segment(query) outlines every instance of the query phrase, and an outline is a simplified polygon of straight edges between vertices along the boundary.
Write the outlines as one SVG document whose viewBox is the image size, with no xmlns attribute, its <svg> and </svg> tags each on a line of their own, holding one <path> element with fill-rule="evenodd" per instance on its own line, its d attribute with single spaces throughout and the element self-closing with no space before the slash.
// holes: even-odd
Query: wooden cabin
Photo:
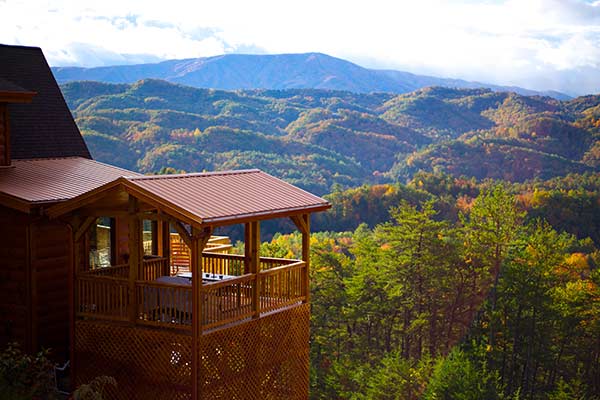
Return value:
<svg viewBox="0 0 600 400">
<path fill-rule="evenodd" d="M 39 48 L 0 45 L 0 204 L 0 318 L 0 345 L 17 339 L 30 351 L 51 346 L 56 360 L 70 359 L 73 383 L 78 385 L 100 375 L 115 376 L 119 385 L 110 398 L 135 399 L 304 399 L 308 397 L 309 329 L 309 276 L 310 214 L 330 207 L 326 201 L 258 170 L 146 177 L 92 160 Z M 260 221 L 275 218 L 290 218 L 302 234 L 302 258 L 297 260 L 260 257 Z M 228 239 L 211 235 L 216 228 L 233 224 L 244 225 L 244 254 L 231 254 Z"/>
<path fill-rule="evenodd" d="M 68 357 L 69 307 L 67 295 L 68 262 L 71 253 L 68 226 L 62 222 L 48 219 L 43 212 L 45 208 L 97 187 L 130 172 L 93 161 L 40 49 L 29 47 L 0 45 L 0 346 L 4 347 L 8 342 L 17 341 L 28 351 L 35 351 L 41 348 L 51 348 L 54 360 L 64 362 Z"/>
</svg>

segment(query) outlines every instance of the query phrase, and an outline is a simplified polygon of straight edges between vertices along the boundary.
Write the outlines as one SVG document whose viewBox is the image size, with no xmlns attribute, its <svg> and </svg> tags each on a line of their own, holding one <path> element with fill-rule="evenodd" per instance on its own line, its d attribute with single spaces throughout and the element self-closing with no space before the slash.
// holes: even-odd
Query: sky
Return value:
<svg viewBox="0 0 600 400">
<path fill-rule="evenodd" d="M 491 0 L 485 1 L 463 0 L 213 0 L 95 0 L 0 0 L 0 43 L 40 46 L 52 66 L 95 66 L 153 62 L 162 60 L 212 56 L 229 53 L 264 54 L 320 52 L 348 60 L 367 68 L 394 69 L 421 74 L 507 85 L 514 85 L 536 90 L 555 90 L 574 95 L 600 93 L 600 0 Z"/>
</svg>

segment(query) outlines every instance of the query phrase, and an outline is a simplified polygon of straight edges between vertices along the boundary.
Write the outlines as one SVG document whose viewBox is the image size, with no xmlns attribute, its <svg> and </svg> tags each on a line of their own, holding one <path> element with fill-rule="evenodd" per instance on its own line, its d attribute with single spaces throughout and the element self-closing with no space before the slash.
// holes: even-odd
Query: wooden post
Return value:
<svg viewBox="0 0 600 400">
<path fill-rule="evenodd" d="M 255 282 L 254 286 L 252 304 L 253 314 L 253 318 L 258 318 L 260 315 L 260 295 L 261 289 L 259 286 L 260 282 L 259 277 L 260 256 L 259 252 L 260 242 L 260 226 L 259 221 L 252 221 L 250 224 L 250 233 L 249 237 L 250 247 L 250 273 L 254 274 L 254 280 Z"/>
<path fill-rule="evenodd" d="M 129 198 L 129 308 L 128 312 L 130 321 L 133 325 L 137 318 L 137 300 L 135 283 L 139 276 L 139 267 L 140 263 L 143 258 L 143 248 L 141 245 L 141 225 L 139 217 L 137 216 L 138 208 L 138 200 L 130 195 Z"/>
<path fill-rule="evenodd" d="M 302 258 L 305 263 L 304 285 L 305 295 L 305 303 L 308 303 L 310 299 L 310 214 L 303 214 L 302 219 L 304 223 L 305 228 L 302 234 Z"/>
<path fill-rule="evenodd" d="M 251 272 L 251 240 L 250 236 L 251 224 L 246 222 L 244 225 L 244 269 L 243 274 L 247 274 Z"/>
<path fill-rule="evenodd" d="M 75 357 L 76 329 L 76 325 L 77 310 L 79 306 L 79 300 L 77 290 L 77 274 L 81 271 L 81 267 L 85 260 L 81 258 L 85 248 L 86 234 L 97 220 L 93 217 L 82 218 L 76 214 L 68 225 L 71 235 L 71 241 L 69 263 L 69 331 L 71 380 L 70 380 L 71 390 L 74 390 L 76 383 L 77 361 Z"/>
<path fill-rule="evenodd" d="M 166 259 L 164 268 L 163 275 L 168 276 L 171 274 L 170 269 L 171 262 L 170 259 L 170 226 L 169 222 L 165 221 L 159 221 L 158 226 L 158 242 L 159 250 L 158 255 Z"/>
<path fill-rule="evenodd" d="M 190 250 L 191 254 L 192 290 L 192 294 L 193 298 L 192 303 L 192 400 L 197 400 L 199 397 L 199 387 L 198 383 L 199 377 L 199 359 L 198 348 L 199 338 L 202 332 L 201 322 L 202 302 L 203 298 L 202 289 L 202 252 L 211 235 L 212 230 L 210 227 L 203 230 L 193 229 Z"/>
<path fill-rule="evenodd" d="M 305 291 L 305 298 L 304 302 L 308 303 L 310 299 L 310 214 L 303 214 L 299 216 L 292 216 L 291 219 L 302 234 L 302 259 L 305 263 L 304 273 L 302 279 L 303 290 Z"/>
</svg>

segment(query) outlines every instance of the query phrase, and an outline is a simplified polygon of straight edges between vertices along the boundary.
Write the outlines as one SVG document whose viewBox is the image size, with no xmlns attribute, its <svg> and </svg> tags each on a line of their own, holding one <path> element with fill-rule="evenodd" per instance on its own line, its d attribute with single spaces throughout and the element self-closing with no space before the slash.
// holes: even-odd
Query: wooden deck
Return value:
<svg viewBox="0 0 600 400">
<path fill-rule="evenodd" d="M 132 294 L 129 284 L 129 265 L 119 265 L 96 269 L 78 274 L 76 281 L 76 317 L 83 319 L 93 319 L 124 322 L 131 321 L 130 309 L 132 302 L 135 306 L 135 318 L 133 322 L 137 325 L 191 331 L 192 325 L 193 294 L 191 285 L 156 282 L 158 278 L 164 275 L 162 271 L 173 271 L 166 267 L 167 258 L 152 258 L 144 261 Z M 256 274 L 243 274 L 244 256 L 204 252 L 202 271 L 234 277 L 214 282 L 206 283 L 201 286 L 200 305 L 200 331 L 207 331 L 254 318 L 303 302 L 306 298 L 303 281 L 306 266 L 303 261 L 272 258 L 260 258 L 260 271 Z"/>
</svg>

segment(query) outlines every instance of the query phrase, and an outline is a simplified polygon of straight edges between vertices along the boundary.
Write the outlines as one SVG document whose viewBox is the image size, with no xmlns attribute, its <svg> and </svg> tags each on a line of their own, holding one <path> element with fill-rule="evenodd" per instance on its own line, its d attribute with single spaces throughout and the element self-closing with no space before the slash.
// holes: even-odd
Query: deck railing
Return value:
<svg viewBox="0 0 600 400">
<path fill-rule="evenodd" d="M 302 260 L 291 264 L 275 267 L 265 271 L 261 271 L 258 275 L 259 285 L 259 290 L 260 312 L 269 312 L 304 300 L 306 296 L 303 280 L 304 272 L 306 265 Z"/>
<path fill-rule="evenodd" d="M 129 264 L 122 264 L 120 265 L 111 266 L 105 267 L 99 267 L 80 273 L 86 275 L 101 276 L 120 277 L 127 278 L 129 275 Z"/>
<path fill-rule="evenodd" d="M 238 255 L 214 253 L 210 252 L 203 252 L 202 257 L 202 270 L 209 273 L 222 275 L 241 276 L 244 272 L 244 256 Z"/>
<path fill-rule="evenodd" d="M 180 327 L 184 329 L 191 329 L 192 311 L 192 286 L 167 284 L 163 283 L 142 281 L 136 281 L 136 287 L 137 323 L 148 325 L 174 327 Z"/>
<path fill-rule="evenodd" d="M 165 275 L 165 271 L 168 271 L 167 265 L 168 259 L 163 257 L 153 257 L 151 258 L 144 259 L 138 275 L 139 280 L 151 281 Z"/>
<path fill-rule="evenodd" d="M 303 261 L 272 258 L 260 258 L 260 270 L 258 274 L 242 274 L 244 266 L 244 257 L 237 255 L 203 253 L 203 271 L 236 277 L 203 284 L 200 289 L 200 330 L 214 329 L 235 322 L 251 318 L 299 303 L 306 299 L 306 289 L 304 281 L 306 266 Z M 89 317 L 116 320 L 128 320 L 131 316 L 128 307 L 132 301 L 135 306 L 136 323 L 140 324 L 190 330 L 192 321 L 192 285 L 180 285 L 154 282 L 165 270 L 166 258 L 144 260 L 144 265 L 140 272 L 140 279 L 135 282 L 134 292 L 130 293 L 127 264 L 103 268 L 79 274 L 76 279 L 77 313 L 78 317 Z"/>
<path fill-rule="evenodd" d="M 264 257 L 260 257 L 259 271 L 265 271 L 269 270 L 283 266 L 294 264 L 298 262 L 298 260 L 280 258 Z"/>
<path fill-rule="evenodd" d="M 131 297 L 129 293 L 128 283 L 128 279 L 124 278 L 89 275 L 82 275 L 77 278 L 76 286 L 77 306 L 76 311 L 78 316 L 85 317 L 91 317 L 100 319 L 123 320 L 128 320 L 128 308 Z"/>
<path fill-rule="evenodd" d="M 254 313 L 253 306 L 253 294 L 256 287 L 255 275 L 251 274 L 247 274 L 236 278 L 205 284 L 202 287 L 202 306 L 201 323 L 202 329 L 210 329 L 240 320 L 252 317 Z"/>
<path fill-rule="evenodd" d="M 214 274 L 240 276 L 244 274 L 244 256 L 240 255 L 216 253 L 207 251 L 203 253 L 203 272 L 208 272 Z M 167 258 L 161 257 L 153 257 L 144 259 L 138 278 L 140 280 L 154 280 L 163 275 L 167 269 L 166 266 Z M 82 273 L 100 276 L 128 277 L 130 265 L 126 264 L 96 268 Z M 298 260 L 294 260 L 279 258 L 261 257 L 259 267 L 260 271 L 264 271 L 279 267 L 296 263 Z M 171 274 L 176 274 L 172 270 Z"/>
</svg>

